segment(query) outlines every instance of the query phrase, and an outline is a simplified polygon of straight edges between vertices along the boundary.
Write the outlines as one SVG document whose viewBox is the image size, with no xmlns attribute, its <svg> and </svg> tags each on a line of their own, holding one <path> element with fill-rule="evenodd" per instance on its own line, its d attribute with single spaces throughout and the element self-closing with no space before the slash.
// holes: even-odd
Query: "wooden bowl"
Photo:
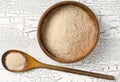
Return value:
<svg viewBox="0 0 120 82">
<path fill-rule="evenodd" d="M 86 56 L 92 51 L 96 44 L 98 39 L 99 31 L 99 27 L 98 22 L 93 12 L 86 6 L 81 3 L 73 1 L 62 1 L 64 2 L 60 2 L 55 4 L 45 11 L 45 12 L 42 16 L 40 21 L 39 22 L 38 28 L 37 31 L 37 36 L 39 44 L 41 48 L 44 52 L 45 54 L 51 58 L 60 62 L 67 63 L 74 62 L 79 60 L 85 57 Z M 88 15 L 91 21 L 92 21 L 95 28 L 94 27 L 95 31 L 95 36 L 94 41 L 93 39 L 90 45 L 84 52 L 80 53 L 79 57 L 74 58 L 76 59 L 71 60 L 67 60 L 56 57 L 56 56 L 47 50 L 43 44 L 42 37 L 42 28 L 43 30 L 42 24 L 45 22 L 43 22 L 46 16 L 53 10 L 58 7 L 65 5 L 70 5 L 68 4 L 73 5 L 74 5 L 78 6 L 84 10 Z"/>
</svg>

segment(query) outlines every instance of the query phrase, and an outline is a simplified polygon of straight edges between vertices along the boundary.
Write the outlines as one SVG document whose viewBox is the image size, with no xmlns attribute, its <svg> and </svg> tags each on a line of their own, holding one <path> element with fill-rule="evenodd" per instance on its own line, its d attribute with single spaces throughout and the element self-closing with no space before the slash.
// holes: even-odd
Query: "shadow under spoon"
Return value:
<svg viewBox="0 0 120 82">
<path fill-rule="evenodd" d="M 114 77 L 114 76 L 103 74 L 91 72 L 80 70 L 68 68 L 62 67 L 51 65 L 45 64 L 38 61 L 31 56 L 24 52 L 17 50 L 9 50 L 5 52 L 2 57 L 2 63 L 5 68 L 6 69 L 13 72 L 22 72 L 30 70 L 36 68 L 43 68 L 56 70 L 61 71 L 72 73 L 84 75 L 95 77 L 100 78 L 112 80 L 116 79 Z M 10 53 L 19 53 L 20 54 L 25 58 L 26 64 L 23 68 L 19 70 L 9 69 L 9 68 L 6 64 L 6 59 L 7 55 L 10 55 Z"/>
</svg>

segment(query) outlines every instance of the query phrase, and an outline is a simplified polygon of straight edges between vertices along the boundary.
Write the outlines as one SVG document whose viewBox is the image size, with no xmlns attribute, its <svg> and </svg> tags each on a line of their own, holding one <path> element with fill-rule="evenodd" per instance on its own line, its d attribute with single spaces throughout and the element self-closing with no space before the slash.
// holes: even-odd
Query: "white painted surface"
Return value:
<svg viewBox="0 0 120 82">
<path fill-rule="evenodd" d="M 35 58 L 40 61 L 46 63 L 61 66 L 72 68 L 79 69 L 96 72 L 101 73 L 114 75 L 117 79 L 114 81 L 105 80 L 86 76 L 73 74 L 62 72 L 52 70 L 42 69 L 37 69 L 22 73 L 14 73 L 6 71 L 0 62 L 0 82 L 52 82 L 120 82 L 120 0 L 76 0 L 78 1 L 85 4 L 90 8 L 92 9 L 98 19 L 100 27 L 100 37 L 97 45 L 93 52 L 88 56 L 84 59 L 75 63 L 65 64 L 56 62 L 45 55 L 40 48 L 38 43 L 37 40 L 36 35 L 37 25 L 40 18 L 44 11 L 49 7 L 57 2 L 64 1 L 62 0 L 0 0 L 0 58 L 6 50 L 12 49 L 16 49 L 21 50 L 28 53 Z"/>
</svg>

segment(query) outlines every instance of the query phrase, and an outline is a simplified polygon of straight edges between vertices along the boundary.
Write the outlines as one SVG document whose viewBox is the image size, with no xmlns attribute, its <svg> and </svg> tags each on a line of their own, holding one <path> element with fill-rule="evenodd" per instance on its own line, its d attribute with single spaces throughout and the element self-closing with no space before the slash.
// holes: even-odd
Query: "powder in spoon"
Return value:
<svg viewBox="0 0 120 82">
<path fill-rule="evenodd" d="M 26 64 L 26 60 L 24 56 L 21 54 L 17 52 L 11 52 L 13 53 L 9 53 L 6 57 L 5 62 L 8 69 L 13 70 L 20 70 L 24 68 Z"/>
<path fill-rule="evenodd" d="M 95 28 L 94 24 L 91 20 L 88 14 L 81 8 L 75 5 L 65 5 L 56 8 L 49 13 L 46 17 L 43 23 L 42 28 L 43 26 L 42 35 L 42 41 L 46 49 L 53 54 L 58 58 L 65 60 L 74 60 L 75 58 L 79 58 L 81 53 L 85 51 L 89 47 L 91 43 L 94 39 L 95 35 Z"/>
</svg>

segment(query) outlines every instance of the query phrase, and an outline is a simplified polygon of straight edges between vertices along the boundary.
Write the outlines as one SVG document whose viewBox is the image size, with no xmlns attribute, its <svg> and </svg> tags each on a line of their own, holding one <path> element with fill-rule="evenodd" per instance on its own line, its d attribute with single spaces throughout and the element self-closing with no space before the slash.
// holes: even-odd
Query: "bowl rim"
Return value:
<svg viewBox="0 0 120 82">
<path fill-rule="evenodd" d="M 53 5 L 46 10 L 41 17 L 38 24 L 37 33 L 37 37 L 39 45 L 42 50 L 46 55 L 55 60 L 62 63 L 70 63 L 78 61 L 82 59 L 87 56 L 87 55 L 91 53 L 95 47 L 98 41 L 99 35 L 99 25 L 96 17 L 92 10 L 86 6 L 82 3 L 74 1 L 63 1 L 59 2 Z M 88 14 L 90 18 L 93 22 L 95 26 L 95 38 L 94 42 L 92 41 L 91 43 L 92 47 L 88 49 L 84 54 L 83 52 L 83 55 L 78 58 L 78 56 L 76 59 L 72 60 L 67 60 L 61 59 L 57 57 L 48 51 L 44 46 L 41 38 L 42 36 L 41 32 L 42 28 L 42 24 L 45 18 L 51 11 L 57 7 L 64 5 L 71 5 L 69 4 L 79 6 L 81 8 Z"/>
</svg>

